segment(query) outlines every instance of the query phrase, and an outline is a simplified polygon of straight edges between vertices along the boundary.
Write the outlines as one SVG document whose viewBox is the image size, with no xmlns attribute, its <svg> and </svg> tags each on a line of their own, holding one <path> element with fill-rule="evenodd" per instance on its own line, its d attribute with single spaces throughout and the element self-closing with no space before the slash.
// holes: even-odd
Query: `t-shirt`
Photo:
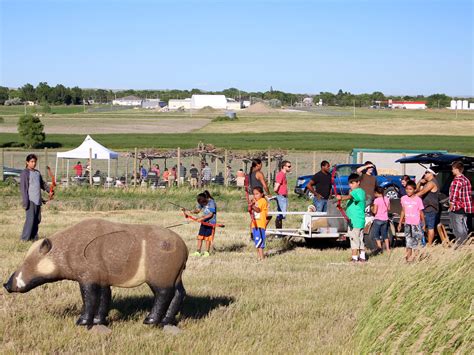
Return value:
<svg viewBox="0 0 474 355">
<path fill-rule="evenodd" d="M 190 170 L 190 174 L 191 178 L 193 178 L 197 179 L 198 177 L 198 169 L 196 167 L 192 167 Z"/>
<path fill-rule="evenodd" d="M 361 178 L 360 187 L 361 188 L 365 191 L 367 197 L 369 197 L 373 198 L 375 190 L 376 185 L 377 183 L 376 176 L 365 174 L 363 174 Z"/>
<path fill-rule="evenodd" d="M 208 181 L 210 181 L 212 177 L 212 173 L 210 167 L 207 166 L 202 170 L 203 180 Z"/>
<path fill-rule="evenodd" d="M 264 198 L 260 198 L 259 200 L 255 202 L 255 206 L 259 208 L 261 212 L 258 212 L 254 211 L 254 217 L 258 228 L 261 228 L 265 229 L 266 227 L 268 211 L 268 203 L 266 199 Z"/>
<path fill-rule="evenodd" d="M 331 178 L 331 174 L 326 174 L 321 171 L 320 171 L 314 175 L 311 180 L 313 181 L 313 186 L 316 192 L 324 198 L 322 199 L 329 199 L 332 186 Z"/>
<path fill-rule="evenodd" d="M 419 196 L 414 196 L 410 197 L 406 195 L 401 198 L 401 205 L 405 213 L 405 223 L 412 225 L 420 225 L 420 213 L 424 208 L 422 200 Z"/>
<path fill-rule="evenodd" d="M 350 192 L 351 198 L 347 204 L 346 213 L 349 219 L 350 219 L 350 223 L 352 228 L 365 228 L 365 209 L 366 195 L 364 190 L 360 188 L 356 188 Z"/>
<path fill-rule="evenodd" d="M 282 195 L 287 196 L 288 194 L 288 187 L 287 182 L 286 173 L 285 173 L 281 171 L 276 175 L 276 183 L 280 184 L 278 188 L 277 193 L 278 195 Z"/>
<path fill-rule="evenodd" d="M 199 209 L 202 211 L 203 215 L 207 215 L 211 213 L 215 214 L 210 218 L 204 221 L 212 224 L 216 224 L 216 222 L 217 208 L 214 200 L 210 198 L 207 204 L 208 205 L 203 206 L 198 204 L 197 209 Z"/>
<path fill-rule="evenodd" d="M 141 170 L 141 174 L 142 178 L 146 178 L 148 174 L 147 170 L 145 169 L 147 168 L 142 168 Z"/>
<path fill-rule="evenodd" d="M 28 192 L 29 200 L 32 202 L 37 205 L 41 205 L 42 204 L 41 193 L 41 183 L 40 172 L 36 170 L 30 170 L 29 173 L 29 185 Z"/>
<path fill-rule="evenodd" d="M 375 219 L 383 221 L 387 221 L 388 219 L 388 211 L 390 208 L 390 201 L 388 197 L 377 197 L 373 202 L 376 207 L 377 205 L 377 212 L 375 215 Z"/>
<path fill-rule="evenodd" d="M 82 176 L 83 169 L 82 165 L 78 164 L 76 164 L 73 168 L 76 172 L 76 176 Z"/>
</svg>

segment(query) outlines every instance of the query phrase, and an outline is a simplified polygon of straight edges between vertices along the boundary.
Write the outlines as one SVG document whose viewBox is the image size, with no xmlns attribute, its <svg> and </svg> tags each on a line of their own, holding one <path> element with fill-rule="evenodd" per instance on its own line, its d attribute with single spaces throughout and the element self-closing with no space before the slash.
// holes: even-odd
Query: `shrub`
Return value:
<svg viewBox="0 0 474 355">
<path fill-rule="evenodd" d="M 44 127 L 39 117 L 29 114 L 20 116 L 18 124 L 18 131 L 20 138 L 23 142 L 26 147 L 30 148 L 37 147 L 44 142 L 45 138 Z"/>
<path fill-rule="evenodd" d="M 2 117 L 0 117 L 0 123 L 4 123 L 4 118 Z"/>
<path fill-rule="evenodd" d="M 235 118 L 231 118 L 227 116 L 219 116 L 215 117 L 212 121 L 213 122 L 232 121 L 236 121 L 238 119 L 237 116 Z"/>
</svg>

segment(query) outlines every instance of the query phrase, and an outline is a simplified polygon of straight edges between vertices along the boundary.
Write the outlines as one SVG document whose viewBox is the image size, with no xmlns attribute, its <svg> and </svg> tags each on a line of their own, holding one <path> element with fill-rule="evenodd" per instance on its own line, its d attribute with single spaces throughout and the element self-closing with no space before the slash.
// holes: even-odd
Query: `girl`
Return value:
<svg viewBox="0 0 474 355">
<path fill-rule="evenodd" d="M 217 210 L 216 205 L 209 192 L 206 190 L 205 192 L 198 194 L 197 199 L 198 204 L 195 210 L 191 211 L 191 213 L 196 214 L 202 211 L 203 216 L 197 219 L 198 222 L 202 222 L 199 231 L 197 238 L 197 251 L 190 255 L 195 256 L 201 256 L 206 257 L 210 256 L 210 250 L 213 240 L 215 232 L 216 218 L 216 214 Z M 206 251 L 201 254 L 202 243 L 204 239 L 206 242 Z"/>
<path fill-rule="evenodd" d="M 253 188 L 253 199 L 250 204 L 249 209 L 253 212 L 252 225 L 252 230 L 253 240 L 257 249 L 257 254 L 258 260 L 264 260 L 264 255 L 263 250 L 265 247 L 265 243 L 266 237 L 265 233 L 267 222 L 268 207 L 268 203 L 264 195 L 262 187 L 258 186 Z"/>
<path fill-rule="evenodd" d="M 388 212 L 390 208 L 390 202 L 389 198 L 383 195 L 383 188 L 377 186 L 375 190 L 375 199 L 372 207 L 372 211 L 375 216 L 373 224 L 374 231 L 373 234 L 374 238 L 375 238 L 378 250 L 375 252 L 378 253 L 383 252 L 383 248 L 382 244 L 383 242 L 388 253 L 390 250 L 388 235 L 388 229 L 389 225 L 388 218 Z"/>
</svg>

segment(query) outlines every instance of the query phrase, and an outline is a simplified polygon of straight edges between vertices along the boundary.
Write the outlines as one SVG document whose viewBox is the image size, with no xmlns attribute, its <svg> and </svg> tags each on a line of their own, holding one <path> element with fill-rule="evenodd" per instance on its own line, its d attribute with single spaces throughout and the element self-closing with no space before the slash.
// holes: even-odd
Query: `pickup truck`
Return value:
<svg viewBox="0 0 474 355">
<path fill-rule="evenodd" d="M 336 168 L 335 182 L 338 194 L 348 194 L 350 188 L 348 182 L 348 178 L 350 174 L 356 172 L 357 168 L 361 167 L 363 164 L 338 164 L 331 169 L 331 175 Z M 401 186 L 401 176 L 395 175 L 378 175 L 375 168 L 374 173 L 377 179 L 377 185 L 385 189 L 385 195 L 391 199 L 395 199 L 399 198 L 399 190 Z M 307 185 L 313 175 L 298 176 L 294 191 L 297 195 L 302 196 L 306 195 L 312 197 L 311 191 L 307 190 Z M 410 177 L 414 180 L 414 176 Z"/>
</svg>

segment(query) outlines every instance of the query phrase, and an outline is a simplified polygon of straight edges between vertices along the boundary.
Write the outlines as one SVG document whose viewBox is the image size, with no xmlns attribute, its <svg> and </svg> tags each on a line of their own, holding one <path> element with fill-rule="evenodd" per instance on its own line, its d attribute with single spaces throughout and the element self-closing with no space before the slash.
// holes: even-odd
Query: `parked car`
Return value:
<svg viewBox="0 0 474 355">
<path fill-rule="evenodd" d="M 438 174 L 436 177 L 440 186 L 440 199 L 441 211 L 440 221 L 448 230 L 450 233 L 449 222 L 449 215 L 448 211 L 449 203 L 448 198 L 450 185 L 453 179 L 451 164 L 456 161 L 461 161 L 465 164 L 464 174 L 470 181 L 472 186 L 474 175 L 474 157 L 453 154 L 433 153 L 426 153 L 399 159 L 396 162 L 403 164 L 418 164 L 425 168 L 430 168 Z M 472 214 L 468 216 L 467 222 L 469 230 L 473 231 L 473 216 Z M 471 195 L 474 199 L 474 194 Z"/>
<path fill-rule="evenodd" d="M 356 172 L 357 169 L 364 164 L 339 164 L 332 168 L 331 175 L 336 168 L 335 183 L 338 194 L 348 194 L 350 189 L 348 181 L 349 174 Z M 401 186 L 401 176 L 395 175 L 378 175 L 376 169 L 374 169 L 374 174 L 377 179 L 377 185 L 385 189 L 385 195 L 391 199 L 395 199 L 399 198 L 399 190 Z M 298 176 L 296 186 L 294 192 L 301 196 L 308 195 L 306 196 L 312 197 L 310 191 L 306 188 L 313 175 L 306 175 L 304 176 Z"/>
<path fill-rule="evenodd" d="M 3 169 L 3 180 L 4 182 L 9 184 L 16 185 L 20 183 L 20 175 L 22 171 L 21 169 L 17 169 L 11 168 L 4 166 Z"/>
</svg>

